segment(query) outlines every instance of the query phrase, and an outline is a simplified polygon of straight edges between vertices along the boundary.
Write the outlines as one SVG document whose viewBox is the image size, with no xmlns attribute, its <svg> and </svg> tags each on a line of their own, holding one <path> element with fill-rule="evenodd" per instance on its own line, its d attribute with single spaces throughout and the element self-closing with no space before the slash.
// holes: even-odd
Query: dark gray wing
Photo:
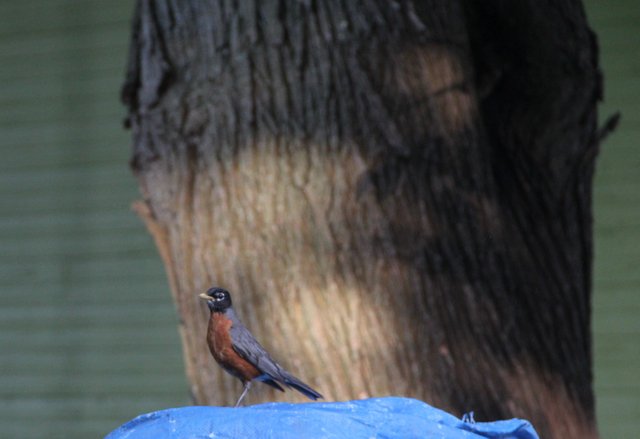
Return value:
<svg viewBox="0 0 640 439">
<path fill-rule="evenodd" d="M 232 323 L 230 330 L 230 334 L 234 350 L 261 371 L 275 379 L 281 380 L 280 376 L 283 368 L 275 362 L 264 348 L 249 331 L 239 320 L 231 308 L 226 312 Z"/>
<path fill-rule="evenodd" d="M 243 324 L 239 320 L 231 308 L 226 312 L 232 323 L 230 330 L 230 334 L 234 350 L 245 359 L 253 364 L 262 373 L 267 375 L 271 379 L 282 383 L 299 391 L 311 399 L 315 400 L 323 396 L 285 370 L 276 362 L 272 359 L 268 353 Z"/>
</svg>

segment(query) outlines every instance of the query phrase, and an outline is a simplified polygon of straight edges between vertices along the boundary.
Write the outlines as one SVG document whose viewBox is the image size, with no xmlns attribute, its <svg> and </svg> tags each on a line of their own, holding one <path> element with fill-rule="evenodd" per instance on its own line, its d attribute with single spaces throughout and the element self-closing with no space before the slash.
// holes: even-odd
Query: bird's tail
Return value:
<svg viewBox="0 0 640 439">
<path fill-rule="evenodd" d="M 320 393 L 316 391 L 306 384 L 292 375 L 287 372 L 282 374 L 282 382 L 288 386 L 295 389 L 309 398 L 313 400 L 322 399 L 323 397 Z"/>
</svg>

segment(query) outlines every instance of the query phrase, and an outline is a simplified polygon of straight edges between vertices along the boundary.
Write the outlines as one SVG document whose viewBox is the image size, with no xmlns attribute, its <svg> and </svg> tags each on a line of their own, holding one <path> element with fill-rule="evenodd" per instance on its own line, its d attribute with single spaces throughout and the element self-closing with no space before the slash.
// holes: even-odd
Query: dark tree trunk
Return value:
<svg viewBox="0 0 640 439">
<path fill-rule="evenodd" d="M 214 283 L 231 289 L 243 320 L 277 359 L 332 400 L 388 395 L 414 396 L 457 414 L 474 409 L 478 420 L 518 416 L 530 419 L 543 437 L 595 437 L 590 322 L 592 239 L 591 188 L 599 135 L 596 128 L 596 104 L 601 94 L 596 44 L 579 1 L 286 1 L 138 1 L 124 98 L 134 138 L 132 165 L 144 198 L 135 205 L 153 235 L 166 266 L 180 317 L 187 373 L 197 403 L 229 404 L 237 397 L 241 385 L 213 364 L 205 344 L 207 311 L 196 295 Z M 296 398 L 262 388 L 250 394 L 250 401 Z"/>
</svg>

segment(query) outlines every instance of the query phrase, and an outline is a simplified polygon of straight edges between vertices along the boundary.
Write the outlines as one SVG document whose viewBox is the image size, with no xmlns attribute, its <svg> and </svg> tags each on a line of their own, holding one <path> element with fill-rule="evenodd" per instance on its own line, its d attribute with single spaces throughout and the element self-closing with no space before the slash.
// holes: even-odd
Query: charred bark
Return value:
<svg viewBox="0 0 640 439">
<path fill-rule="evenodd" d="M 144 199 L 134 205 L 154 237 L 166 267 L 180 318 L 187 373 L 196 402 L 227 405 L 236 399 L 240 385 L 213 365 L 204 342 L 206 310 L 196 295 L 214 283 L 229 288 L 247 325 L 284 365 L 333 400 L 394 394 L 416 397 L 457 413 L 474 410 L 479 420 L 518 416 L 530 419 L 543 437 L 595 437 L 590 318 L 592 242 L 591 186 L 598 143 L 596 108 L 601 92 L 596 43 L 579 1 L 538 2 L 404 1 L 138 1 L 124 97 L 134 138 L 132 165 Z M 263 389 L 248 397 L 254 401 L 296 397 Z"/>
</svg>

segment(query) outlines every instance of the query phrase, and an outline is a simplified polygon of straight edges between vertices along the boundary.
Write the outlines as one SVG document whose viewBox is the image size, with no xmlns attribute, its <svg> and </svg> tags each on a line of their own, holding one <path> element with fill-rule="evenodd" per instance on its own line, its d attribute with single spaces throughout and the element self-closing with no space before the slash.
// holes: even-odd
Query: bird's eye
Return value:
<svg viewBox="0 0 640 439">
<path fill-rule="evenodd" d="M 215 296 L 215 300 L 218 301 L 220 301 L 224 299 L 224 295 L 222 294 L 216 294 Z"/>
</svg>

